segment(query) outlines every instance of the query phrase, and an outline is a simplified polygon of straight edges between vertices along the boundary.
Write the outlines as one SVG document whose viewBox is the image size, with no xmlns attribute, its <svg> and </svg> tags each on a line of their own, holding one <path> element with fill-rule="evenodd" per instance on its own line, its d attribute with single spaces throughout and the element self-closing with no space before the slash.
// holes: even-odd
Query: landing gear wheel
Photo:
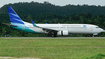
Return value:
<svg viewBox="0 0 105 59">
<path fill-rule="evenodd" d="M 57 37 L 56 33 L 55 35 L 54 33 L 54 37 Z"/>
<path fill-rule="evenodd" d="M 94 36 L 95 35 L 91 36 L 94 37 Z"/>
<path fill-rule="evenodd" d="M 57 35 L 55 34 L 53 35 L 51 36 L 53 37 L 57 37 Z"/>
</svg>

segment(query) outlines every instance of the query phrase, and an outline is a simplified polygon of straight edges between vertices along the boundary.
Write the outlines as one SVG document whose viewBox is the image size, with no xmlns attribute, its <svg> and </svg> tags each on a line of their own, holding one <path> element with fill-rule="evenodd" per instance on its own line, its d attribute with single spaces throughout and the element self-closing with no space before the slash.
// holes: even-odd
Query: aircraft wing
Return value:
<svg viewBox="0 0 105 59">
<path fill-rule="evenodd" d="M 59 30 L 52 29 L 41 27 L 40 27 L 36 25 L 35 24 L 31 19 L 31 21 L 34 27 L 42 28 L 44 30 L 48 32 L 50 31 L 55 32 L 61 31 Z"/>
</svg>

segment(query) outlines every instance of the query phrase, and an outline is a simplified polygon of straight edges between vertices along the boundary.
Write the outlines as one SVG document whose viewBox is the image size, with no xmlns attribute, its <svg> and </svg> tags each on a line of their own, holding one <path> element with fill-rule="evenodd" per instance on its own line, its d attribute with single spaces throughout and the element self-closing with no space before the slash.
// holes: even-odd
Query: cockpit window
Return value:
<svg viewBox="0 0 105 59">
<path fill-rule="evenodd" d="M 95 27 L 98 28 L 100 27 Z"/>
</svg>

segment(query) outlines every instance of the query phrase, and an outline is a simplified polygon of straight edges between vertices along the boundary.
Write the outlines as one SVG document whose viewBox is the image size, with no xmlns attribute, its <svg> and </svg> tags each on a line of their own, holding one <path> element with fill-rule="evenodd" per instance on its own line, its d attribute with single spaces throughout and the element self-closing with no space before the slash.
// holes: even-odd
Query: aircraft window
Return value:
<svg viewBox="0 0 105 59">
<path fill-rule="evenodd" d="M 49 28 L 60 28 L 58 27 L 46 27 Z"/>
<path fill-rule="evenodd" d="M 59 27 L 62 28 L 66 28 L 64 27 Z"/>
</svg>

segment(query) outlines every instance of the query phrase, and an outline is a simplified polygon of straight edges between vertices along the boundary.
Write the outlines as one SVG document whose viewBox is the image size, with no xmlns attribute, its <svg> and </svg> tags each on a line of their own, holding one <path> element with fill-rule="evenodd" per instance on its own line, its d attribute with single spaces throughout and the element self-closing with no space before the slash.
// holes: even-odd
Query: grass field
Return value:
<svg viewBox="0 0 105 59">
<path fill-rule="evenodd" d="M 89 59 L 93 58 L 94 59 L 98 58 L 102 58 L 104 59 L 105 57 L 105 38 L 66 38 L 68 39 L 64 38 L 66 39 L 62 38 L 41 38 L 37 39 L 39 38 L 32 39 L 18 38 L 20 39 L 16 38 L 0 38 L 0 56 L 3 57 L 8 57 L 21 58 L 28 57 L 33 58 L 48 59 Z"/>
</svg>

